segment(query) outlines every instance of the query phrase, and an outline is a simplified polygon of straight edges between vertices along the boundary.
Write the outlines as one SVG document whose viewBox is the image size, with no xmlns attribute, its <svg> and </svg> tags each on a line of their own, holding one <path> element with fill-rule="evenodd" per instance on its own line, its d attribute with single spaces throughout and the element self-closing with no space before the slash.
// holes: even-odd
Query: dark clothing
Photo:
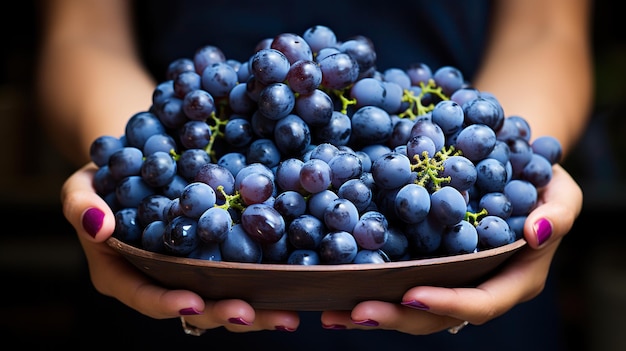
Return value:
<svg viewBox="0 0 626 351">
<path fill-rule="evenodd" d="M 366 36 L 373 42 L 377 52 L 377 67 L 381 70 L 388 68 L 407 68 L 411 63 L 420 62 L 428 64 L 433 70 L 444 65 L 451 65 L 460 69 L 466 79 L 472 79 L 482 58 L 488 32 L 491 4 L 490 0 L 460 1 L 405 0 L 401 1 L 329 1 L 325 0 L 305 1 L 211 1 L 193 0 L 171 1 L 149 1 L 137 1 L 135 12 L 137 17 L 139 41 L 145 61 L 158 80 L 163 80 L 167 65 L 175 59 L 182 57 L 192 57 L 196 49 L 208 44 L 220 47 L 228 58 L 244 62 L 252 55 L 254 48 L 259 41 L 286 32 L 302 35 L 307 28 L 316 25 L 325 25 L 333 30 L 341 42 L 358 35 Z"/>
</svg>

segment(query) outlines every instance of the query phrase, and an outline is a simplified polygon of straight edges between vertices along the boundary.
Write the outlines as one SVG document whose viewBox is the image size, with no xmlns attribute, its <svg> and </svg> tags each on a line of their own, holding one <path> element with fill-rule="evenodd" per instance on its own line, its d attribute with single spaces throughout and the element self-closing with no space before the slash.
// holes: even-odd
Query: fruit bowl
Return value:
<svg viewBox="0 0 626 351">
<path fill-rule="evenodd" d="M 108 245 L 123 256 L 141 271 L 165 287 L 191 290 L 208 299 L 241 298 L 257 309 L 273 309 L 302 311 L 349 310 L 361 301 L 376 300 L 398 303 L 408 289 L 421 285 L 429 285 L 449 287 L 475 286 L 498 268 L 501 264 L 526 245 L 524 238 L 500 247 L 468 254 L 396 262 L 363 264 L 314 265 L 262 264 L 215 261 L 178 257 L 150 252 L 130 245 L 112 237 L 107 241 Z"/>
</svg>

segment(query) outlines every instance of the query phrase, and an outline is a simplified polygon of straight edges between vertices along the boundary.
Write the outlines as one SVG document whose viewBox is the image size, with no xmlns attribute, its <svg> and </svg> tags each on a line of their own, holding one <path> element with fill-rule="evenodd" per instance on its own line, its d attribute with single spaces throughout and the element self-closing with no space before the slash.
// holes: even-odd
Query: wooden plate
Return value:
<svg viewBox="0 0 626 351">
<path fill-rule="evenodd" d="M 259 264 L 216 261 L 176 257 L 147 251 L 126 244 L 115 238 L 110 238 L 107 243 L 143 272 L 164 286 L 191 290 L 208 299 L 218 299 L 239 298 L 245 300 L 255 308 L 305 311 L 344 310 L 352 309 L 357 303 L 367 300 L 377 300 L 398 303 L 408 289 L 420 285 L 429 285 L 449 287 L 474 286 L 491 273 L 508 258 L 525 246 L 526 242 L 522 239 L 508 245 L 475 253 L 417 260 L 372 264 L 319 265 L 310 266 L 279 264 Z"/>
</svg>

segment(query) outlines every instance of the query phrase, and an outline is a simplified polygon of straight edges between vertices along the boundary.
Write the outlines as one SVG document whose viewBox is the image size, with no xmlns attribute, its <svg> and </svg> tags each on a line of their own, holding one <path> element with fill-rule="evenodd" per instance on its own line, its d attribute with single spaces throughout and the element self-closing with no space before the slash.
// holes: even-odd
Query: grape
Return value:
<svg viewBox="0 0 626 351">
<path fill-rule="evenodd" d="M 381 263 L 390 262 L 389 258 L 382 250 L 378 250 L 361 249 L 357 253 L 352 263 L 358 264 L 375 263 Z"/>
<path fill-rule="evenodd" d="M 482 218 L 478 223 L 476 229 L 478 236 L 479 245 L 482 249 L 486 249 L 498 247 L 514 242 L 515 238 L 515 233 L 510 228 L 507 222 L 503 219 L 501 217 L 488 215 Z"/>
<path fill-rule="evenodd" d="M 135 244 L 141 240 L 142 228 L 137 219 L 137 208 L 130 206 L 115 212 L 115 228 L 113 236 L 124 242 Z"/>
<path fill-rule="evenodd" d="M 476 250 L 478 243 L 478 235 L 476 227 L 468 221 L 461 221 L 455 225 L 449 227 L 443 232 L 441 244 L 442 249 L 448 254 L 453 255 L 471 253 Z"/>
<path fill-rule="evenodd" d="M 331 171 L 330 175 L 331 177 L 331 185 L 336 189 L 340 188 L 340 186 L 350 179 L 357 179 L 361 175 L 363 170 L 361 160 L 355 153 L 349 152 L 339 152 L 328 161 L 328 165 Z"/>
<path fill-rule="evenodd" d="M 141 150 L 135 147 L 124 147 L 116 151 L 110 155 L 108 162 L 108 169 L 114 179 L 119 180 L 126 177 L 138 175 L 141 173 L 141 169 L 143 162 L 143 154 Z"/>
<path fill-rule="evenodd" d="M 551 136 L 540 136 L 534 140 L 531 144 L 532 149 L 535 154 L 540 155 L 546 158 L 552 165 L 557 164 L 561 160 L 562 156 L 562 147 L 559 141 L 555 137 Z"/>
<path fill-rule="evenodd" d="M 246 233 L 254 240 L 260 243 L 275 243 L 285 234 L 286 228 L 285 221 L 278 211 L 271 206 L 264 204 L 253 204 L 246 207 L 241 216 L 241 224 Z"/>
<path fill-rule="evenodd" d="M 205 45 L 189 56 L 170 61 L 163 79 L 153 89 L 149 108 L 129 116 L 123 135 L 97 137 L 90 146 L 89 156 L 97 168 L 93 180 L 94 191 L 110 206 L 116 217 L 115 237 L 141 249 L 177 256 L 218 261 L 261 263 L 315 264 L 378 263 L 469 253 L 507 244 L 522 237 L 526 218 L 539 202 L 538 191 L 552 180 L 552 166 L 560 162 L 563 153 L 558 139 L 547 135 L 531 139 L 530 125 L 522 116 L 507 116 L 495 95 L 472 87 L 456 66 L 432 68 L 419 61 L 405 68 L 375 66 L 377 53 L 371 40 L 361 34 L 339 41 L 330 27 L 311 26 L 301 34 L 286 32 L 260 39 L 245 61 L 226 57 L 217 46 Z"/>
<path fill-rule="evenodd" d="M 375 211 L 369 211 L 362 214 L 352 231 L 352 234 L 360 248 L 368 250 L 375 250 L 380 248 L 386 243 L 388 232 L 388 223 L 386 218 L 382 213 Z"/>
<path fill-rule="evenodd" d="M 504 188 L 503 192 L 507 198 L 511 201 L 512 207 L 511 216 L 526 215 L 534 208 L 537 202 L 538 198 L 537 190 L 533 184 L 525 180 L 515 179 L 507 183 Z"/>
<path fill-rule="evenodd" d="M 218 207 L 210 207 L 198 218 L 196 231 L 199 239 L 206 243 L 219 243 L 223 242 L 230 231 L 232 226 L 232 218 L 226 209 Z"/>
<path fill-rule="evenodd" d="M 216 98 L 227 97 L 232 89 L 237 83 L 237 73 L 231 66 L 224 62 L 217 62 L 219 63 L 214 63 L 208 66 L 202 71 L 201 78 L 201 87 L 205 90 L 212 96 Z"/>
<path fill-rule="evenodd" d="M 329 47 L 334 47 L 337 43 L 337 37 L 332 29 L 326 26 L 320 25 L 317 25 L 310 27 L 304 32 L 302 37 L 308 43 L 310 48 L 313 53 L 318 53 L 321 49 Z"/>
<path fill-rule="evenodd" d="M 312 60 L 313 56 L 312 51 L 307 41 L 299 35 L 294 33 L 280 33 L 274 37 L 269 48 L 275 49 L 284 54 L 292 65 L 296 62 L 302 60 Z"/>
<path fill-rule="evenodd" d="M 131 116 L 126 125 L 124 135 L 126 139 L 127 145 L 142 150 L 146 140 L 151 136 L 155 134 L 161 134 L 166 133 L 166 128 L 155 114 L 147 111 L 142 111 Z"/>
<path fill-rule="evenodd" d="M 180 99 L 184 99 L 189 92 L 193 91 L 200 91 L 201 85 L 201 76 L 194 71 L 186 71 L 178 74 L 173 78 L 174 95 Z"/>
<path fill-rule="evenodd" d="M 175 256 L 186 256 L 197 248 L 199 241 L 197 234 L 197 220 L 184 216 L 177 216 L 169 222 L 165 228 L 163 238 L 166 251 Z"/>
<path fill-rule="evenodd" d="M 431 200 L 430 213 L 434 219 L 444 225 L 454 225 L 463 219 L 467 210 L 467 204 L 462 194 L 456 189 L 449 186 L 445 186 L 431 194 Z"/>
<path fill-rule="evenodd" d="M 289 114 L 295 106 L 295 101 L 296 99 L 294 93 L 289 86 L 280 82 L 272 83 L 268 85 L 261 91 L 257 102 L 258 106 L 258 111 L 262 113 L 266 117 L 272 120 L 279 120 Z"/>
<path fill-rule="evenodd" d="M 155 152 L 160 151 L 168 153 L 176 153 L 178 149 L 176 142 L 173 137 L 167 134 L 156 134 L 149 137 L 144 144 L 142 151 L 145 156 L 149 155 Z"/>
<path fill-rule="evenodd" d="M 146 250 L 151 252 L 160 253 L 165 253 L 164 237 L 164 233 L 167 225 L 165 221 L 160 220 L 156 220 L 147 224 L 144 228 L 141 235 L 141 247 Z"/>
<path fill-rule="evenodd" d="M 311 59 L 301 59 L 291 65 L 287 75 L 286 80 L 289 86 L 295 93 L 302 94 L 309 94 L 315 91 L 320 86 L 322 79 L 322 73 L 319 67 L 319 64 Z"/>
<path fill-rule="evenodd" d="M 256 263 L 260 263 L 262 259 L 262 248 L 260 243 L 252 239 L 243 228 L 243 224 L 239 223 L 232 226 L 231 230 L 224 240 L 220 245 L 220 250 L 222 254 L 222 258 L 224 261 L 235 262 Z"/>
<path fill-rule="evenodd" d="M 299 182 L 302 188 L 308 192 L 313 194 L 318 193 L 329 188 L 331 184 L 331 168 L 328 163 L 320 159 L 310 159 L 302 164 L 299 174 Z"/>
<path fill-rule="evenodd" d="M 250 63 L 251 72 L 256 78 L 260 82 L 265 85 L 268 85 L 273 83 L 282 82 L 286 79 L 288 73 L 291 65 L 286 55 L 280 51 L 272 48 L 268 48 L 257 51 L 252 57 Z"/>
<path fill-rule="evenodd" d="M 352 116 L 352 140 L 357 144 L 373 144 L 384 143 L 391 135 L 393 127 L 391 118 L 387 112 L 381 108 L 374 106 L 364 106 L 356 111 Z"/>
<path fill-rule="evenodd" d="M 453 100 L 445 100 L 437 103 L 432 111 L 432 121 L 439 126 L 444 134 L 448 135 L 454 133 L 462 128 L 464 120 L 466 117 L 463 107 Z"/>
<path fill-rule="evenodd" d="M 372 190 L 360 179 L 349 179 L 340 185 L 339 189 L 337 190 L 337 194 L 340 198 L 344 198 L 351 201 L 356 207 L 359 212 L 362 212 L 370 206 L 373 196 Z"/>
<path fill-rule="evenodd" d="M 136 216 L 139 224 L 144 227 L 152 222 L 157 221 L 164 221 L 164 210 L 169 204 L 171 200 L 163 195 L 158 194 L 154 194 L 144 197 L 140 202 L 137 207 L 137 211 Z"/>
<path fill-rule="evenodd" d="M 430 195 L 427 190 L 423 187 L 413 183 L 403 185 L 396 194 L 394 202 L 394 207 L 396 215 L 404 222 L 414 224 L 423 221 L 430 211 L 431 203 Z"/>
<path fill-rule="evenodd" d="M 141 166 L 141 176 L 147 184 L 153 187 L 161 187 L 170 183 L 173 179 L 177 172 L 177 164 L 170 154 L 162 151 L 157 151 L 147 156 Z"/>
<path fill-rule="evenodd" d="M 342 264 L 351 263 L 354 259 L 358 251 L 358 246 L 353 236 L 349 232 L 343 231 L 332 231 L 324 236 L 320 244 L 319 252 L 320 260 L 323 264 Z"/>
<path fill-rule="evenodd" d="M 391 152 L 377 159 L 373 162 L 371 172 L 377 186 L 386 189 L 391 189 L 398 188 L 406 184 L 411 176 L 411 172 L 410 161 L 407 156 L 401 154 L 396 152 Z"/>
<path fill-rule="evenodd" d="M 306 123 L 298 116 L 294 114 L 289 114 L 289 115 L 279 120 L 276 124 L 274 130 L 274 139 L 277 147 L 283 156 L 300 156 L 310 144 L 311 140 L 311 132 L 307 123 Z"/>
<path fill-rule="evenodd" d="M 458 135 L 456 141 L 456 147 L 460 150 L 464 156 L 474 162 L 479 161 L 487 157 L 492 152 L 495 147 L 496 141 L 496 134 L 491 128 L 483 124 L 472 124 L 462 129 Z"/>
<path fill-rule="evenodd" d="M 295 249 L 297 250 L 292 251 L 287 260 L 287 264 L 298 265 L 316 265 L 320 264 L 320 258 L 316 250 L 299 249 Z"/>
<path fill-rule="evenodd" d="M 199 121 L 204 121 L 211 117 L 211 116 L 216 110 L 215 102 L 213 96 L 208 92 L 197 87 L 196 89 L 190 91 L 183 96 L 183 102 L 182 107 L 185 114 L 189 119 Z"/>
<path fill-rule="evenodd" d="M 322 221 L 318 218 L 312 215 L 305 213 L 294 219 L 289 225 L 287 231 L 287 235 L 290 242 L 296 249 L 303 249 L 316 250 L 318 249 L 322 239 L 326 233 L 326 229 Z"/>
<path fill-rule="evenodd" d="M 459 69 L 455 67 L 451 66 L 444 66 L 437 69 L 433 74 L 433 78 L 437 85 L 441 87 L 444 94 L 449 96 L 462 87 L 465 82 L 464 81 L 463 75 Z"/>
<path fill-rule="evenodd" d="M 346 199 L 340 198 L 336 198 L 329 203 L 323 213 L 323 221 L 327 228 L 334 231 L 345 231 L 351 234 L 359 218 L 358 210 L 352 202 Z"/>
<path fill-rule="evenodd" d="M 291 223 L 294 219 L 306 213 L 306 200 L 303 195 L 298 192 L 294 191 L 284 191 L 277 195 L 274 202 L 274 207 L 283 217 L 287 223 Z"/>
<path fill-rule="evenodd" d="M 113 153 L 123 148 L 125 146 L 119 138 L 107 135 L 103 135 L 95 139 L 92 143 L 89 150 L 90 158 L 96 165 L 96 166 L 101 167 L 107 165 L 110 157 Z"/>
<path fill-rule="evenodd" d="M 344 52 L 340 52 L 329 55 L 318 61 L 322 75 L 322 86 L 328 89 L 342 89 L 347 87 L 356 81 L 359 75 L 360 64 L 350 55 Z"/>
<path fill-rule="evenodd" d="M 216 194 L 212 187 L 205 183 L 197 181 L 194 181 L 186 186 L 183 190 L 180 196 L 180 205 L 183 213 L 188 217 L 197 219 L 208 209 L 215 205 L 216 199 Z"/>
</svg>

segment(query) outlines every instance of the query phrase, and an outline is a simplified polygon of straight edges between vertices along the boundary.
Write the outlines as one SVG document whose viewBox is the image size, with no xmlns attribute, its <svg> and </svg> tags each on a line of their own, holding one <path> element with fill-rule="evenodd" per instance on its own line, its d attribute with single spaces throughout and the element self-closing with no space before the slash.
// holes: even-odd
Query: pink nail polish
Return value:
<svg viewBox="0 0 626 351">
<path fill-rule="evenodd" d="M 335 324 L 328 325 L 324 324 L 322 324 L 322 326 L 324 329 L 331 330 L 343 330 L 347 329 L 347 327 L 343 325 Z"/>
<path fill-rule="evenodd" d="M 429 310 L 429 307 L 425 304 L 419 301 L 415 300 L 411 300 L 409 301 L 405 301 L 401 302 L 402 305 L 412 308 L 420 310 L 425 310 L 423 311 Z"/>
<path fill-rule="evenodd" d="M 203 313 L 192 307 L 188 307 L 190 308 L 184 308 L 180 310 L 179 309 L 179 314 L 182 315 L 198 315 Z"/>
<path fill-rule="evenodd" d="M 535 223 L 534 227 L 539 245 L 541 245 L 545 242 L 551 237 L 552 233 L 552 226 L 550 222 L 546 219 L 542 218 Z"/>
<path fill-rule="evenodd" d="M 357 324 L 363 326 L 375 327 L 379 325 L 379 324 L 377 321 L 369 319 L 365 319 L 367 320 L 355 321 L 352 322 L 355 324 Z"/>
<path fill-rule="evenodd" d="M 233 324 L 244 325 L 251 325 L 251 323 L 247 321 L 240 317 L 235 317 L 237 318 L 229 318 L 228 321 Z"/>
<path fill-rule="evenodd" d="M 96 236 L 103 224 L 104 212 L 97 208 L 90 208 L 83 213 L 82 224 L 85 230 L 92 238 Z"/>
</svg>

